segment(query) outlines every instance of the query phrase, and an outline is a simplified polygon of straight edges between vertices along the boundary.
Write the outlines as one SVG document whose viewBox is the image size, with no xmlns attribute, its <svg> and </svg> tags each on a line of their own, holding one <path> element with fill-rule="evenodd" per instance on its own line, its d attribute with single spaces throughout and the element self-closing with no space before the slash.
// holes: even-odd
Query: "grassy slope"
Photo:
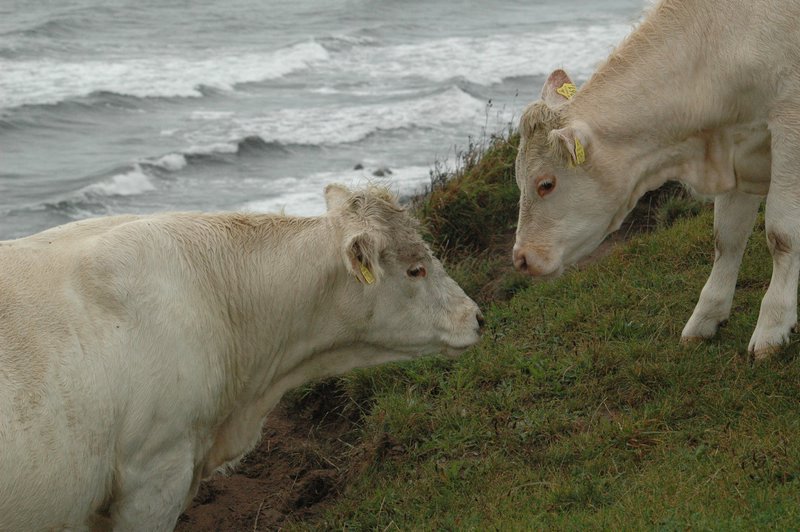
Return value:
<svg viewBox="0 0 800 532">
<path fill-rule="evenodd" d="M 341 389 L 364 410 L 362 437 L 383 449 L 373 463 L 357 477 L 323 518 L 293 527 L 377 529 L 597 528 L 634 529 L 797 527 L 800 522 L 800 366 L 795 342 L 769 362 L 753 366 L 745 351 L 771 271 L 762 228 L 757 228 L 745 257 L 730 323 L 713 341 L 683 348 L 677 341 L 708 273 L 713 257 L 711 213 L 706 208 L 698 217 L 681 220 L 668 229 L 635 237 L 607 258 L 551 283 L 521 284 L 511 301 L 485 300 L 488 328 L 482 343 L 454 361 L 437 358 L 353 373 L 344 378 Z M 463 257 L 453 267 L 461 283 L 477 287 L 495 268 L 496 256 Z M 501 218 L 497 227 L 487 223 L 487 230 L 501 232 L 506 220 Z"/>
</svg>

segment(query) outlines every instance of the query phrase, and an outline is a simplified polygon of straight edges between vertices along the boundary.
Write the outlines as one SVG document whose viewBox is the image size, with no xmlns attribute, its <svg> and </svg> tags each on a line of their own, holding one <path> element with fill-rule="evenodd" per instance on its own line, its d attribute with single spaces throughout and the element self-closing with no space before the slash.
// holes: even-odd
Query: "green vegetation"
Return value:
<svg viewBox="0 0 800 532">
<path fill-rule="evenodd" d="M 513 172 L 515 138 L 495 138 L 488 150 L 447 180 L 441 180 L 416 208 L 431 231 L 432 246 L 444 256 L 454 277 L 482 304 L 488 321 L 484 340 L 457 360 L 435 358 L 351 373 L 336 383 L 341 404 L 360 409 L 359 439 L 374 450 L 326 512 L 312 521 L 288 527 L 368 530 L 679 529 L 796 529 L 800 524 L 800 371 L 796 341 L 766 363 L 753 364 L 745 351 L 771 271 L 761 220 L 747 248 L 730 322 L 713 341 L 681 347 L 679 334 L 691 311 L 713 261 L 712 214 L 674 187 L 642 201 L 627 232 L 646 226 L 659 229 L 635 234 L 606 257 L 549 283 L 532 283 L 509 271 L 510 244 L 517 204 Z"/>
</svg>

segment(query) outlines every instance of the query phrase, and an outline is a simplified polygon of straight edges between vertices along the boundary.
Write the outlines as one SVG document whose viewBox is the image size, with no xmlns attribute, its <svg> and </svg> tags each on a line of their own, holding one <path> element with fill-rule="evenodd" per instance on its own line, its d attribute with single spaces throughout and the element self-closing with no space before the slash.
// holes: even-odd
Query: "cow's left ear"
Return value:
<svg viewBox="0 0 800 532">
<path fill-rule="evenodd" d="M 550 140 L 556 151 L 559 157 L 563 162 L 578 166 L 585 162 L 588 154 L 591 136 L 587 126 L 582 123 L 577 123 L 563 128 L 551 131 L 550 136 Z"/>
<path fill-rule="evenodd" d="M 326 207 L 328 211 L 338 208 L 344 205 L 347 200 L 354 194 L 345 186 L 337 183 L 333 183 L 326 186 L 324 194 L 325 197 Z"/>
<path fill-rule="evenodd" d="M 557 69 L 550 74 L 542 89 L 541 96 L 542 100 L 550 107 L 556 107 L 565 103 L 573 97 L 577 91 L 576 87 L 570 78 L 564 70 Z"/>
<path fill-rule="evenodd" d="M 345 245 L 344 249 L 345 261 L 349 273 L 361 282 L 368 285 L 376 283 L 382 276 L 382 270 L 379 263 L 380 247 L 375 235 L 367 232 L 363 232 L 351 236 L 345 239 Z"/>
</svg>

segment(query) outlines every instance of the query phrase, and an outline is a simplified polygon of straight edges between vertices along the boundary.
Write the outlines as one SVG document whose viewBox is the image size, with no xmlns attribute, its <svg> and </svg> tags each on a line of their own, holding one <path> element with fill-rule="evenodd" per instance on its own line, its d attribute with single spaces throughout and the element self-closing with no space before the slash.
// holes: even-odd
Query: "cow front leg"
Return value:
<svg viewBox="0 0 800 532">
<path fill-rule="evenodd" d="M 742 257 L 761 202 L 761 197 L 748 194 L 734 190 L 715 198 L 714 213 L 714 232 L 715 260 L 709 277 L 702 290 L 692 315 L 685 326 L 681 336 L 683 342 L 709 338 L 715 335 L 719 327 L 729 316 Z"/>
<path fill-rule="evenodd" d="M 762 301 L 757 324 L 749 345 L 749 351 L 758 359 L 766 358 L 789 340 L 789 334 L 797 322 L 797 300 L 798 278 L 800 271 L 800 236 L 796 228 L 789 227 L 796 224 L 784 219 L 781 223 L 769 223 L 771 203 L 768 197 L 767 206 L 767 221 L 766 226 L 768 246 L 773 259 L 773 271 L 769 287 Z"/>
<path fill-rule="evenodd" d="M 775 122 L 769 125 L 772 132 L 772 175 L 766 203 L 765 224 L 768 247 L 773 260 L 773 270 L 769 287 L 762 301 L 757 324 L 749 345 L 749 351 L 758 359 L 765 358 L 789 341 L 789 334 L 797 322 L 797 293 L 800 270 L 800 188 L 797 181 L 800 170 L 800 155 L 796 149 L 800 144 L 800 111 L 775 114 Z"/>
<path fill-rule="evenodd" d="M 174 446 L 172 450 L 159 452 L 144 460 L 138 460 L 120 467 L 110 511 L 114 531 L 172 531 L 187 502 L 190 490 L 195 486 L 191 447 L 187 442 Z"/>
</svg>

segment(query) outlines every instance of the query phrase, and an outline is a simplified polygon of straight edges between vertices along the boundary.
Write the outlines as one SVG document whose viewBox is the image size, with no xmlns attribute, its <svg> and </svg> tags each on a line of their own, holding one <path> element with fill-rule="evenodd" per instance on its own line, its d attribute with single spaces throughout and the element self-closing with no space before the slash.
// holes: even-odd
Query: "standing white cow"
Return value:
<svg viewBox="0 0 800 532">
<path fill-rule="evenodd" d="M 418 234 L 417 224 L 386 191 L 374 189 L 354 193 L 338 185 L 326 189 L 327 215 L 313 218 L 234 214 L 169 214 L 104 218 L 72 223 L 20 240 L 0 242 L 0 531 L 112 527 L 116 530 L 171 530 L 202 479 L 239 458 L 257 443 L 265 417 L 287 390 L 313 379 L 367 366 L 443 351 L 455 355 L 478 341 L 482 317 L 476 305 L 445 272 Z"/>
<path fill-rule="evenodd" d="M 766 194 L 766 231 L 774 269 L 748 349 L 761 359 L 786 341 L 797 320 L 797 292 L 800 269 L 800 25 L 800 0 L 662 0 L 579 91 L 562 70 L 554 71 L 544 85 L 542 99 L 528 106 L 520 120 L 521 141 L 515 172 L 521 195 L 519 220 L 513 257 L 516 267 L 537 276 L 558 275 L 566 266 L 592 251 L 608 234 L 618 229 L 640 196 L 670 180 L 682 181 L 700 194 L 715 196 L 715 263 L 695 309 L 682 334 L 683 340 L 712 337 L 729 314 L 740 262 L 762 198 Z"/>
</svg>

